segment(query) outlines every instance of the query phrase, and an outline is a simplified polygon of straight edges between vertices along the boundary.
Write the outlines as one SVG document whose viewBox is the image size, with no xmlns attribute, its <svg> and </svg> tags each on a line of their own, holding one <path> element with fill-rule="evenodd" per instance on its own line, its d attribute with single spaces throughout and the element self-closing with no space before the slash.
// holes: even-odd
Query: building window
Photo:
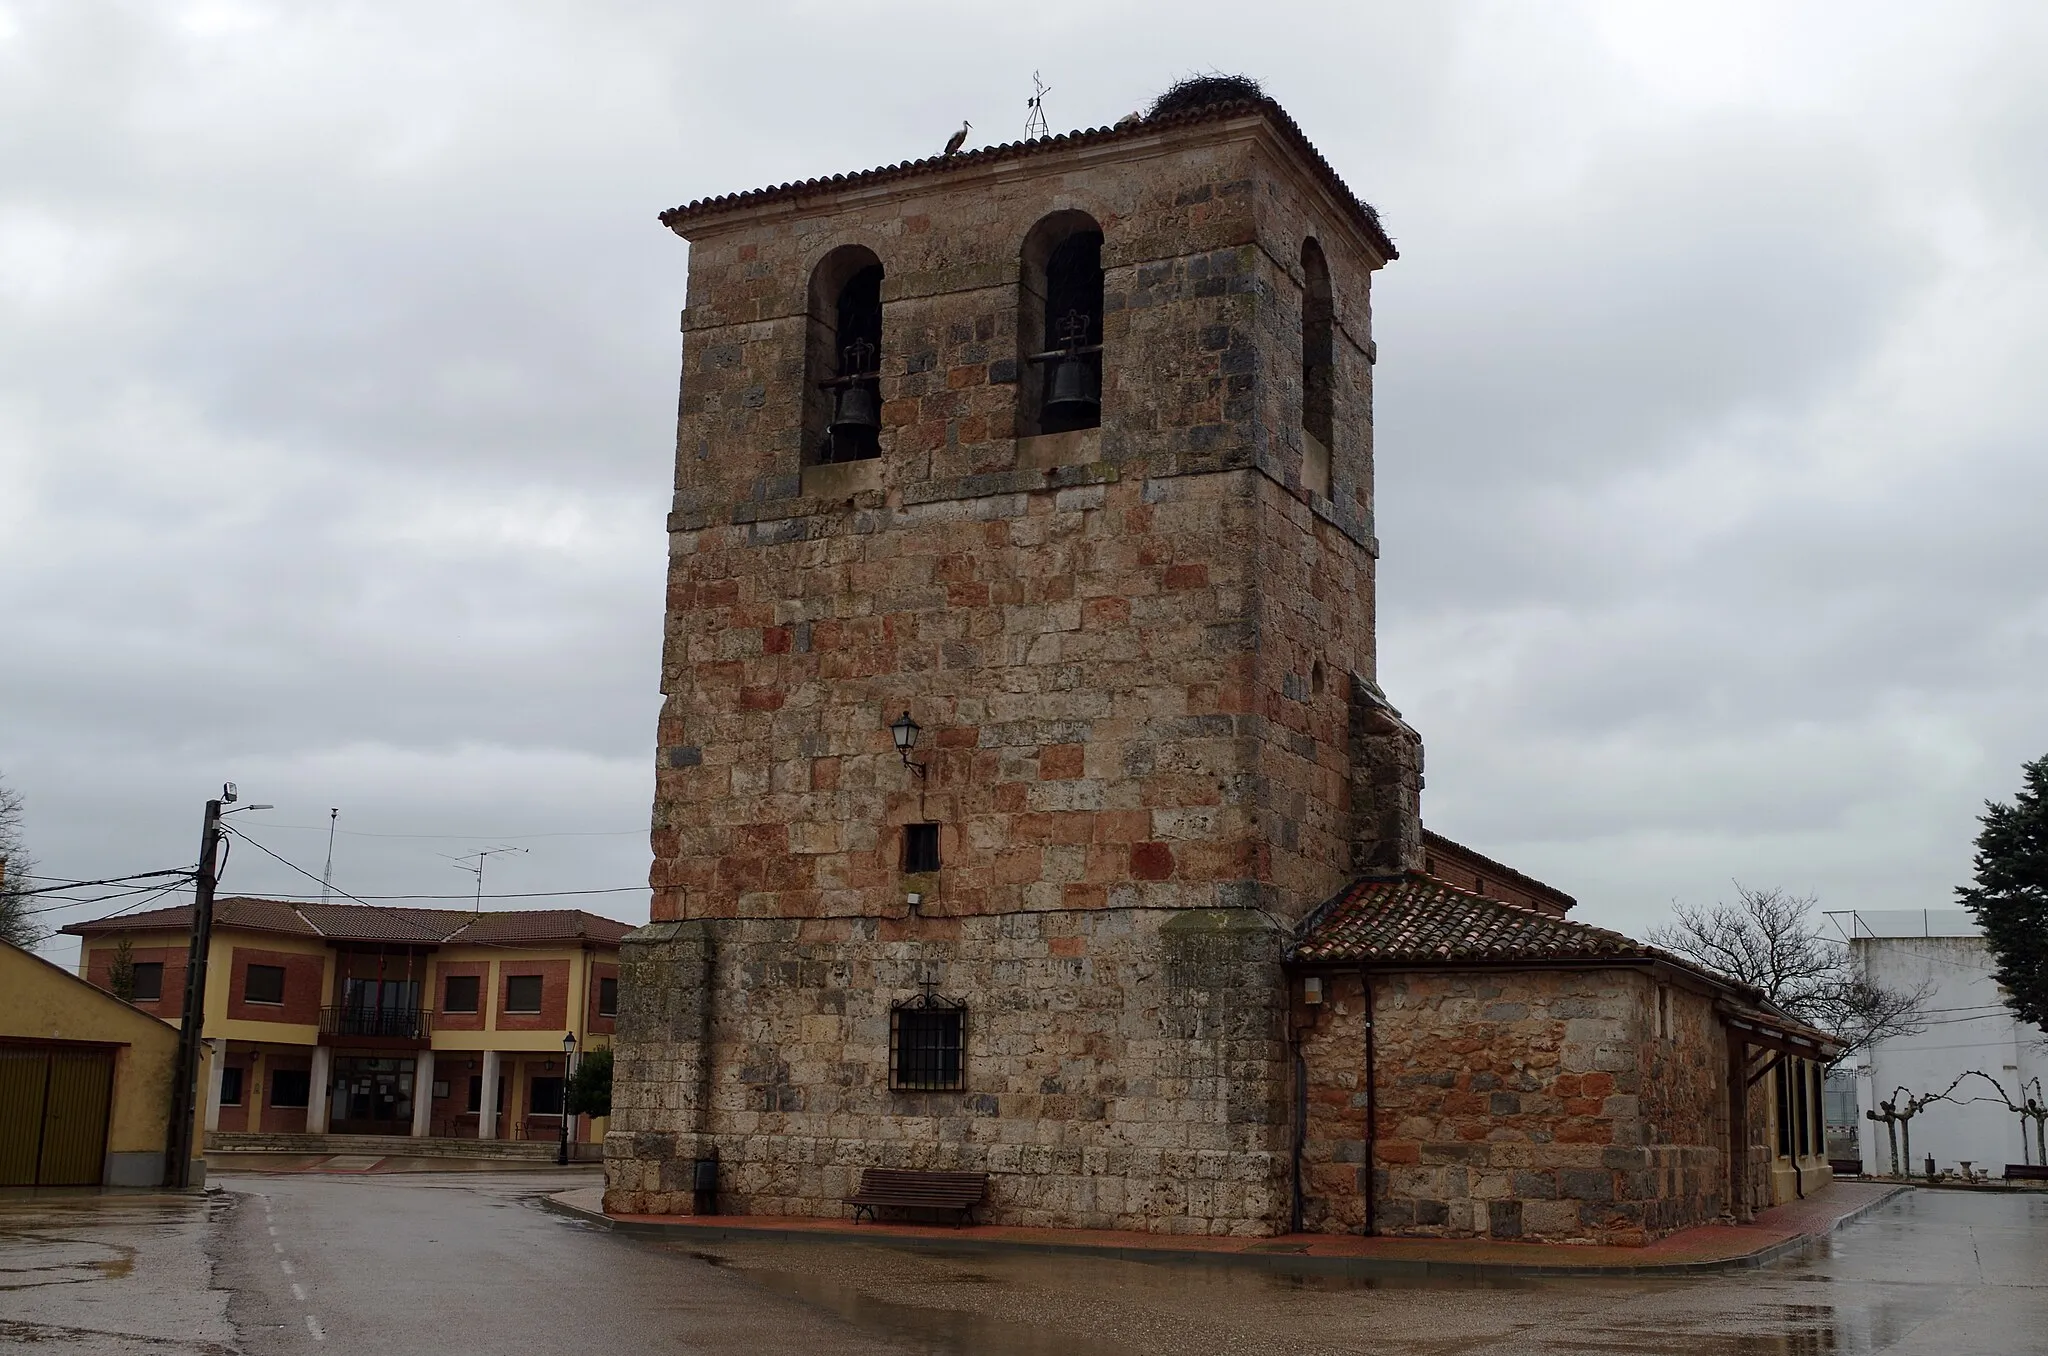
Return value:
<svg viewBox="0 0 2048 1356">
<path fill-rule="evenodd" d="M 534 1077 L 529 1080 L 529 1114 L 537 1115 L 558 1116 L 562 1112 L 564 1080 L 560 1077 Z"/>
<path fill-rule="evenodd" d="M 618 997 L 618 981 L 616 977 L 601 977 L 598 982 L 598 1005 L 597 1010 L 600 1017 L 615 1017 L 617 1013 Z"/>
<path fill-rule="evenodd" d="M 1079 211 L 1062 211 L 1040 220 L 1026 237 L 1022 253 L 1018 325 L 1019 345 L 1018 436 L 1025 437 L 1100 426 L 1105 281 L 1101 258 L 1104 235 L 1093 218 Z"/>
<path fill-rule="evenodd" d="M 925 873 L 938 871 L 941 865 L 939 827 L 935 822 L 904 825 L 903 871 L 907 873 Z"/>
<path fill-rule="evenodd" d="M 270 1092 L 269 1105 L 278 1108 L 307 1108 L 309 1101 L 309 1072 L 302 1070 L 272 1069 L 270 1076 Z"/>
<path fill-rule="evenodd" d="M 1334 307 L 1328 264 L 1318 242 L 1312 238 L 1304 241 L 1300 260 L 1303 277 L 1301 377 L 1304 444 L 1303 485 L 1324 498 L 1330 498 L 1334 416 Z"/>
<path fill-rule="evenodd" d="M 882 349 L 882 298 L 883 266 L 872 250 L 852 244 L 830 251 L 813 270 L 808 300 L 804 426 L 805 461 L 808 465 L 870 459 L 879 455 L 880 407 L 879 372 Z"/>
<path fill-rule="evenodd" d="M 908 1091 L 956 1091 L 964 1088 L 964 1033 L 966 1013 L 964 1005 L 927 993 L 909 1002 L 896 1005 L 891 1012 L 890 1088 Z"/>
<path fill-rule="evenodd" d="M 134 962 L 133 967 L 132 1002 L 155 1002 L 161 999 L 164 967 L 162 962 Z"/>
<path fill-rule="evenodd" d="M 444 980 L 444 1013 L 477 1013 L 479 1006 L 480 984 L 479 977 L 474 975 L 449 975 Z"/>
<path fill-rule="evenodd" d="M 518 1014 L 537 1014 L 541 1011 L 542 993 L 542 977 L 538 975 L 513 975 L 506 978 L 504 1012 Z"/>
<path fill-rule="evenodd" d="M 468 1080 L 468 1086 L 465 1109 L 469 1113 L 480 1113 L 482 1086 L 483 1080 L 481 1075 L 471 1075 Z"/>
<path fill-rule="evenodd" d="M 244 1069 L 237 1067 L 227 1067 L 222 1070 L 220 1102 L 224 1106 L 237 1106 L 242 1105 Z"/>
<path fill-rule="evenodd" d="M 257 1004 L 280 1005 L 284 1002 L 285 971 L 284 967 L 251 963 L 246 967 L 244 995 L 247 1002 Z"/>
</svg>

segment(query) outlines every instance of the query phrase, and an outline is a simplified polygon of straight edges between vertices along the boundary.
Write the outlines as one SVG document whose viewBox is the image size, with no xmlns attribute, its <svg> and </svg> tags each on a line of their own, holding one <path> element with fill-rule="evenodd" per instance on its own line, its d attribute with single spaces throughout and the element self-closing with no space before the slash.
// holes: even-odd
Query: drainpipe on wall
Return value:
<svg viewBox="0 0 2048 1356">
<path fill-rule="evenodd" d="M 1300 1234 L 1304 1227 L 1303 1159 L 1305 1144 L 1307 1109 L 1306 1070 L 1305 1058 L 1301 1052 L 1298 1031 L 1290 1024 L 1290 1039 L 1295 1048 L 1294 1060 L 1295 1098 L 1295 1121 L 1292 1160 L 1292 1191 L 1290 1221 L 1290 1232 Z"/>
<path fill-rule="evenodd" d="M 1366 1095 L 1365 1176 L 1366 1236 L 1376 1236 L 1376 1078 L 1375 1073 L 1376 1049 L 1375 1012 L 1370 972 L 1360 970 L 1364 1016 L 1365 1038 L 1365 1091 Z"/>
</svg>

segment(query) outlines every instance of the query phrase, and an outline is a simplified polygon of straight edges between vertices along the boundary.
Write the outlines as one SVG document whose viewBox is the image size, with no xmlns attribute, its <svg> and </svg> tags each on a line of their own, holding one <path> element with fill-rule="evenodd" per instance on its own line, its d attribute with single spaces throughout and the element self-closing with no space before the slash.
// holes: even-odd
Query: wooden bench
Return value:
<svg viewBox="0 0 2048 1356">
<path fill-rule="evenodd" d="M 849 1200 L 854 1207 L 854 1219 L 858 1223 L 864 1214 L 872 1222 L 876 1207 L 886 1207 L 959 1212 L 962 1223 L 972 1223 L 972 1210 L 984 1200 L 989 1175 L 978 1172 L 930 1172 L 874 1168 L 863 1170 L 857 1192 Z"/>
<path fill-rule="evenodd" d="M 2009 1164 L 2005 1165 L 2004 1176 L 2005 1181 L 2048 1181 L 2048 1165 Z"/>
<path fill-rule="evenodd" d="M 1831 1158 L 1828 1161 L 1832 1174 L 1838 1176 L 1856 1177 L 1862 1174 L 1863 1167 L 1861 1159 Z"/>
</svg>

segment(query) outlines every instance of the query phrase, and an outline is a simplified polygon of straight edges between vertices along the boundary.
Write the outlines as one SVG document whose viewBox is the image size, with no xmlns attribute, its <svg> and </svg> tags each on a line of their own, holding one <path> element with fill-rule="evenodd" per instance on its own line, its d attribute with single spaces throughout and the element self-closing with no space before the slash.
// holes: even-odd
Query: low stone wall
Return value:
<svg viewBox="0 0 2048 1356">
<path fill-rule="evenodd" d="M 724 1212 L 839 1217 L 866 1166 L 990 1172 L 989 1220 L 1002 1223 L 1190 1233 L 1265 1234 L 1285 1229 L 1288 1201 L 1286 1070 L 1278 933 L 1257 910 L 1109 910 L 945 919 L 715 920 L 650 925 L 624 946 L 613 1128 L 607 1139 L 607 1209 L 624 1213 L 689 1213 L 693 1160 L 719 1158 L 719 1208 Z M 968 1000 L 964 1091 L 905 1092 L 889 1090 L 890 1008 L 925 990 Z"/>
<path fill-rule="evenodd" d="M 1309 1112 L 1304 1151 L 1304 1220 L 1314 1232 L 1353 1232 L 1366 1227 L 1366 1191 L 1377 1194 L 1376 1226 L 1382 1234 L 1635 1244 L 1718 1216 L 1725 1188 L 1724 1115 L 1715 1114 L 1716 1068 L 1726 1063 L 1707 997 L 1675 990 L 1667 1001 L 1685 1018 L 1660 1035 L 1656 981 L 1644 972 L 1606 968 L 1375 975 L 1377 1144 L 1367 1166 L 1364 1002 L 1358 975 L 1331 976 L 1321 1009 L 1305 1009 L 1301 1039 Z"/>
</svg>

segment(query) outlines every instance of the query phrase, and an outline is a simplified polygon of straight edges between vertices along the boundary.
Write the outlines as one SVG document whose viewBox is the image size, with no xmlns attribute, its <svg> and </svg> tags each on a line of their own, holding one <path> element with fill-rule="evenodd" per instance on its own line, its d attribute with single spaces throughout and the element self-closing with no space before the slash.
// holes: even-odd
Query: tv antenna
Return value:
<svg viewBox="0 0 2048 1356">
<path fill-rule="evenodd" d="M 1033 76 L 1034 93 L 1027 101 L 1028 114 L 1024 130 L 1025 139 L 1043 138 L 1050 134 L 1043 107 L 1043 97 L 1051 89 L 1042 83 L 1039 72 L 1034 71 Z"/>
<path fill-rule="evenodd" d="M 501 845 L 460 856 L 441 854 L 458 868 L 474 874 L 476 881 L 476 892 L 473 912 L 481 913 L 481 898 L 484 870 L 490 856 L 514 853 L 527 853 L 529 849 Z"/>
<path fill-rule="evenodd" d="M 338 807 L 332 807 L 330 811 L 330 829 L 327 849 L 326 860 L 321 879 L 322 887 L 321 904 L 326 904 L 330 901 L 334 840 L 338 815 Z"/>
</svg>

